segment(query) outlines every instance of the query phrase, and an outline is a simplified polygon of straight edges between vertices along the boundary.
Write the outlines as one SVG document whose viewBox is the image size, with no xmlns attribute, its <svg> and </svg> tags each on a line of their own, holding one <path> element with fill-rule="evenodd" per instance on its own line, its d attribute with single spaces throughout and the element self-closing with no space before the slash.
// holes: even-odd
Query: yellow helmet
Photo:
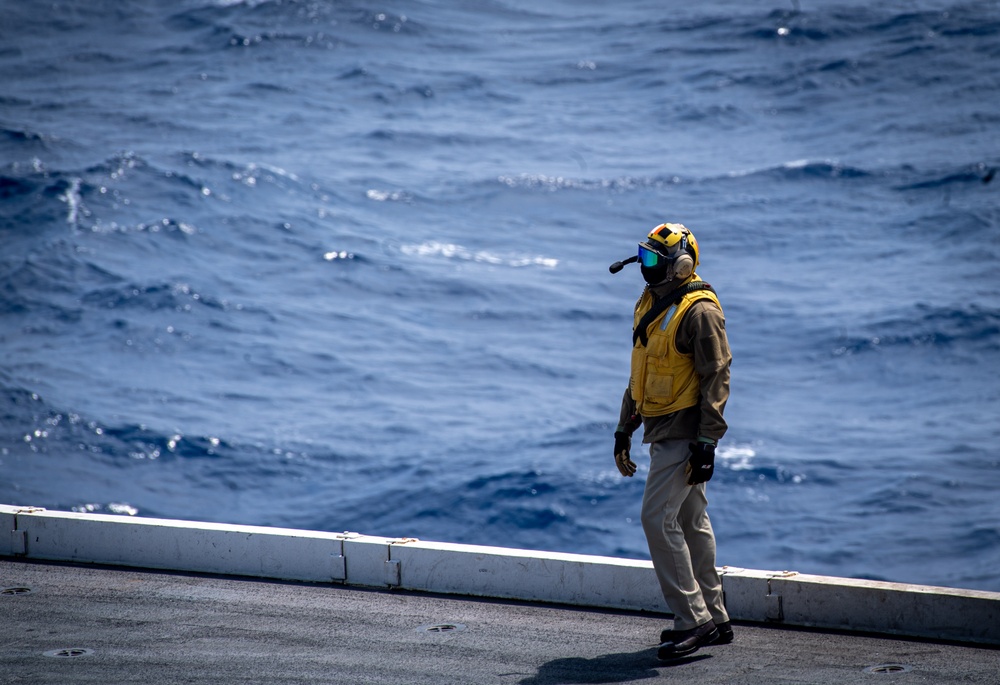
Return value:
<svg viewBox="0 0 1000 685">
<path fill-rule="evenodd" d="M 657 226 L 648 234 L 646 241 L 639 243 L 638 260 L 641 265 L 644 277 L 651 285 L 674 279 L 682 280 L 691 276 L 699 263 L 699 248 L 691 231 L 681 224 L 673 223 L 664 223 Z"/>
</svg>

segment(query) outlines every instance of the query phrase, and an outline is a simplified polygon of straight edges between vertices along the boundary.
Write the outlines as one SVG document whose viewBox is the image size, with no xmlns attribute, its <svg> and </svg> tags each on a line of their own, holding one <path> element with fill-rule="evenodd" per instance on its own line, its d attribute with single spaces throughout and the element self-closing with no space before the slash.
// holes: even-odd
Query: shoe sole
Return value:
<svg viewBox="0 0 1000 685">
<path fill-rule="evenodd" d="M 716 645 L 731 644 L 734 640 L 734 634 L 732 630 L 724 633 L 720 632 L 718 638 L 710 644 Z M 673 641 L 677 636 L 666 633 L 660 635 L 660 644 Z"/>
</svg>

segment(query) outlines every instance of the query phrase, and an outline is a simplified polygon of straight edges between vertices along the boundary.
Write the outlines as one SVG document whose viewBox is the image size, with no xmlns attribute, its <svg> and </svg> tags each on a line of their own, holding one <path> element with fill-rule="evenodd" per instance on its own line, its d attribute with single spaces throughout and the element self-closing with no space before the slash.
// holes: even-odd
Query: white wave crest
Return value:
<svg viewBox="0 0 1000 685">
<path fill-rule="evenodd" d="M 756 456 L 756 452 L 749 446 L 724 446 L 719 448 L 718 455 L 724 461 L 726 466 L 732 470 L 748 470 L 752 468 L 752 460 Z"/>
<path fill-rule="evenodd" d="M 555 268 L 558 264 L 558 259 L 541 256 L 531 256 L 512 254 L 501 254 L 484 251 L 475 251 L 453 243 L 445 243 L 437 241 L 428 241 L 423 243 L 400 246 L 400 250 L 405 254 L 416 257 L 443 257 L 447 259 L 455 259 L 472 262 L 515 267 L 539 266 L 545 268 Z"/>
</svg>

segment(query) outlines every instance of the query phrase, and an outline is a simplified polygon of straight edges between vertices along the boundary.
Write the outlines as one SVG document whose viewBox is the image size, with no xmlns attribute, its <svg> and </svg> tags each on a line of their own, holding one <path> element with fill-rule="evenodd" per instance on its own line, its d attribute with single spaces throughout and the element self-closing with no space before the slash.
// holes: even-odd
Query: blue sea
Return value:
<svg viewBox="0 0 1000 685">
<path fill-rule="evenodd" d="M 648 457 L 637 445 L 639 477 L 623 480 L 612 462 L 612 437 L 628 376 L 632 308 L 643 284 L 637 267 L 607 271 L 661 221 L 683 222 L 700 240 L 702 276 L 720 293 L 734 357 L 727 432 L 709 493 L 721 565 L 1000 591 L 1000 141 L 1000 3 L 939 0 L 736 2 L 549 0 L 174 0 L 0 1 L 0 502 L 62 510 L 273 526 L 648 559 L 638 513 Z"/>
</svg>

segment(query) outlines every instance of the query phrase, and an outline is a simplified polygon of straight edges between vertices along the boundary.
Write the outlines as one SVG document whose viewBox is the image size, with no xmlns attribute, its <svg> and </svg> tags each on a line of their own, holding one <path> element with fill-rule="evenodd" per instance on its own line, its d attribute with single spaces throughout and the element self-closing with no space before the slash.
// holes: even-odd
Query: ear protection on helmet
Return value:
<svg viewBox="0 0 1000 685">
<path fill-rule="evenodd" d="M 682 242 L 682 248 L 683 252 L 677 256 L 673 262 L 673 268 L 674 278 L 683 280 L 691 276 L 694 271 L 694 259 L 687 249 L 687 238 L 685 237 Z"/>
</svg>

